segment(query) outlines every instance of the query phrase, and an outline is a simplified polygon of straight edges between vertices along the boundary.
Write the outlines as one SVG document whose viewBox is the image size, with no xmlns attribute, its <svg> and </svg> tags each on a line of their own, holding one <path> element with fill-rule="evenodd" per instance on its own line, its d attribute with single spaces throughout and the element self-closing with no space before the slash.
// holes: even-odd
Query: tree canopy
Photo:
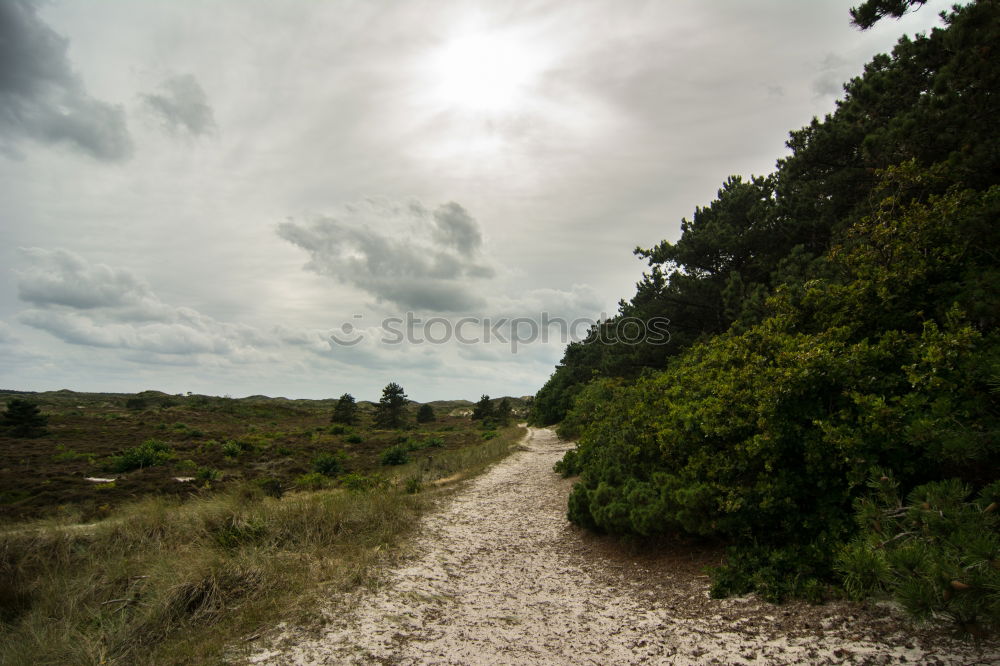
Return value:
<svg viewBox="0 0 1000 666">
<path fill-rule="evenodd" d="M 999 491 L 1000 459 L 1000 239 L 1000 124 L 995 122 L 1000 81 L 1000 7 L 984 0 L 957 8 L 930 35 L 901 39 L 891 55 L 878 55 L 848 84 L 835 112 L 789 135 L 789 153 L 769 176 L 727 178 L 714 201 L 682 222 L 680 239 L 635 251 L 650 267 L 613 320 L 596 325 L 588 339 L 568 346 L 562 361 L 535 399 L 530 420 L 538 424 L 560 423 L 560 433 L 579 442 L 556 467 L 566 475 L 579 475 L 569 501 L 569 518 L 594 530 L 639 536 L 686 534 L 720 539 L 732 546 L 726 564 L 713 573 L 713 595 L 756 592 L 775 601 L 790 594 L 820 599 L 829 583 L 843 580 L 852 594 L 894 592 L 904 605 L 981 628 L 1000 623 L 1000 613 L 987 602 L 992 577 L 965 575 L 962 569 L 1000 560 L 1000 524 L 985 511 Z M 670 345 L 597 344 L 602 330 L 624 317 L 670 319 Z M 913 526 L 932 519 L 925 506 L 941 506 L 927 534 L 980 534 L 974 546 L 913 536 Z M 917 2 L 869 2 L 854 10 L 857 22 L 898 15 Z M 914 582 L 886 572 L 905 570 L 923 556 Z M 936 599 L 933 606 L 907 605 L 907 594 Z M 944 579 L 926 568 L 934 562 L 952 568 Z M 903 498 L 915 503 L 903 521 Z M 895 501 L 891 521 L 884 504 Z"/>
</svg>

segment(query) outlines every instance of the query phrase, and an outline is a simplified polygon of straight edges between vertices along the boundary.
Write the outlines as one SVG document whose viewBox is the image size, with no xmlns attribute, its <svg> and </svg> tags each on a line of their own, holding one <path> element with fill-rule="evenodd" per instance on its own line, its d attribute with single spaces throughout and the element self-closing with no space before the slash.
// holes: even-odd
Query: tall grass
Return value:
<svg viewBox="0 0 1000 666">
<path fill-rule="evenodd" d="M 392 482 L 362 492 L 341 489 L 289 494 L 280 499 L 265 496 L 258 488 L 247 487 L 184 503 L 160 497 L 146 498 L 97 525 L 39 524 L 0 534 L 0 664 L 197 663 L 220 661 L 233 644 L 282 620 L 299 620 L 317 606 L 323 594 L 356 586 L 374 573 L 373 564 L 403 538 L 426 504 L 405 479 L 472 475 L 507 454 L 524 430 L 510 427 L 497 439 L 454 451 L 441 452 L 430 461 L 403 466 Z"/>
</svg>

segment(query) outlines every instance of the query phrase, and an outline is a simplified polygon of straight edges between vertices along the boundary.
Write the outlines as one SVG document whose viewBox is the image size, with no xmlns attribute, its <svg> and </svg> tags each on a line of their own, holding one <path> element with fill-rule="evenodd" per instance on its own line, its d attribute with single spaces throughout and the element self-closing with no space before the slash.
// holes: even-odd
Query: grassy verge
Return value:
<svg viewBox="0 0 1000 666">
<path fill-rule="evenodd" d="M 199 663 L 220 661 L 227 647 L 283 620 L 303 621 L 329 593 L 351 588 L 377 574 L 377 565 L 405 536 L 427 504 L 428 491 L 439 488 L 441 479 L 469 477 L 506 455 L 523 434 L 523 428 L 507 428 L 489 440 L 398 467 L 385 482 L 366 490 L 335 489 L 267 497 L 258 487 L 248 486 L 184 502 L 174 498 L 150 497 L 125 507 L 98 524 L 81 526 L 51 522 L 26 525 L 0 535 L 0 664 Z"/>
</svg>

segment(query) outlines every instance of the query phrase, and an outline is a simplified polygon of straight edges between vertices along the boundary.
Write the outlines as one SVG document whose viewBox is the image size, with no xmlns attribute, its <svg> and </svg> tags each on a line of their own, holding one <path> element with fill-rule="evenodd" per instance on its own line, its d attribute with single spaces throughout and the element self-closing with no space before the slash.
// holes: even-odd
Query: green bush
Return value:
<svg viewBox="0 0 1000 666">
<path fill-rule="evenodd" d="M 330 478 L 318 472 L 312 472 L 301 475 L 295 479 L 294 484 L 297 488 L 304 490 L 319 490 L 328 486 L 330 482 Z"/>
<path fill-rule="evenodd" d="M 367 476 L 356 473 L 348 473 L 340 478 L 340 482 L 343 487 L 349 490 L 356 491 L 367 491 L 382 485 L 382 480 L 375 477 Z"/>
<path fill-rule="evenodd" d="M 406 447 L 402 445 L 397 445 L 384 450 L 381 456 L 381 464 L 387 466 L 401 465 L 409 462 L 409 455 Z"/>
<path fill-rule="evenodd" d="M 173 456 L 172 450 L 169 445 L 159 440 L 150 439 L 137 446 L 126 450 L 119 455 L 110 457 L 107 463 L 107 469 L 112 472 L 117 472 L 121 473 L 143 468 L 160 465 L 169 461 Z"/>
<path fill-rule="evenodd" d="M 221 444 L 221 450 L 224 456 L 232 458 L 236 458 L 245 453 L 253 450 L 253 444 L 245 440 L 228 440 Z"/>
<path fill-rule="evenodd" d="M 221 476 L 221 472 L 217 469 L 206 467 L 198 467 L 195 471 L 195 477 L 198 481 L 207 482 L 218 480 Z"/>
<path fill-rule="evenodd" d="M 483 440 L 490 440 L 495 438 L 499 436 L 498 432 L 494 430 L 488 430 L 483 432 L 481 436 Z"/>
<path fill-rule="evenodd" d="M 315 457 L 313 461 L 313 470 L 328 477 L 335 477 L 344 472 L 344 455 L 341 453 L 322 453 Z"/>
<path fill-rule="evenodd" d="M 1000 497 L 1000 482 L 996 482 L 980 491 L 973 501 L 970 486 L 956 479 L 934 482 L 917 487 L 909 495 L 905 504 L 900 500 L 897 481 L 884 474 L 869 481 L 870 494 L 855 501 L 856 517 L 862 532 L 838 555 L 836 566 L 843 579 L 844 588 L 852 598 L 891 596 L 918 622 L 940 618 L 951 622 L 959 631 L 980 637 L 1000 629 L 1000 519 L 997 508 Z"/>
<path fill-rule="evenodd" d="M 362 443 L 364 440 L 360 435 L 356 434 L 351 434 L 346 437 L 346 442 L 354 444 Z"/>
</svg>

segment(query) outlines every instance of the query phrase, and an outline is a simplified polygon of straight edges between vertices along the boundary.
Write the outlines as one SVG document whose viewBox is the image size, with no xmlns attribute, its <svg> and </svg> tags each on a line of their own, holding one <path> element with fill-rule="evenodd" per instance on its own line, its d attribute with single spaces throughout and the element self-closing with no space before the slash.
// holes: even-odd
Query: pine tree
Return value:
<svg viewBox="0 0 1000 666">
<path fill-rule="evenodd" d="M 37 405 L 27 400 L 16 398 L 7 402 L 7 408 L 2 417 L 2 425 L 9 429 L 10 435 L 16 437 L 35 438 L 46 434 L 47 416 L 41 414 Z"/>
<path fill-rule="evenodd" d="M 492 418 L 494 414 L 492 405 L 489 396 L 484 394 L 475 405 L 472 417 L 475 420 L 482 420 L 484 421 Z"/>
<path fill-rule="evenodd" d="M 358 418 L 358 408 L 354 397 L 350 393 L 345 393 L 339 399 L 335 407 L 331 418 L 331 422 L 347 425 L 352 425 L 356 423 Z"/>
<path fill-rule="evenodd" d="M 504 397 L 497 406 L 495 412 L 494 417 L 498 424 L 502 426 L 507 426 L 510 424 L 512 416 L 512 408 L 508 399 L 509 398 Z"/>
<path fill-rule="evenodd" d="M 403 423 L 403 410 L 408 401 L 403 387 L 391 381 L 383 390 L 382 396 L 376 409 L 375 421 L 380 428 L 393 429 L 401 427 Z"/>
<path fill-rule="evenodd" d="M 424 423 L 433 422 L 436 418 L 436 416 L 433 407 L 429 404 L 422 404 L 417 411 L 416 419 L 418 423 Z"/>
</svg>

